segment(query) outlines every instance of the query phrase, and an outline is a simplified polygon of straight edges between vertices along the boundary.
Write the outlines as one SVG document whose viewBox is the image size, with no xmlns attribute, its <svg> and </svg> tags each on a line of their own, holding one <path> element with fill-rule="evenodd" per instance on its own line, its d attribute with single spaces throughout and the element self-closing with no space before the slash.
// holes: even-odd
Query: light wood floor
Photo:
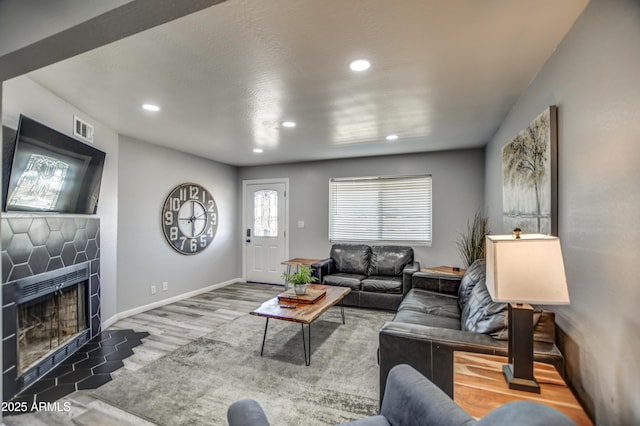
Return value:
<svg viewBox="0 0 640 426">
<path fill-rule="evenodd" d="M 132 329 L 136 331 L 147 331 L 151 335 L 144 339 L 143 344 L 133 349 L 135 354 L 124 360 L 125 366 L 112 374 L 113 378 L 117 381 L 119 376 L 135 371 L 182 346 L 210 332 L 215 328 L 255 309 L 259 304 L 283 291 L 283 286 L 247 283 L 236 283 L 231 285 L 123 319 L 113 325 L 108 329 Z M 25 415 L 3 417 L 6 426 L 19 425 L 37 426 L 42 425 L 103 425 L 107 426 L 116 425 L 153 425 L 148 422 L 91 397 L 90 390 L 76 392 L 62 399 L 61 403 L 68 402 L 72 405 L 70 412 L 42 412 Z"/>
</svg>

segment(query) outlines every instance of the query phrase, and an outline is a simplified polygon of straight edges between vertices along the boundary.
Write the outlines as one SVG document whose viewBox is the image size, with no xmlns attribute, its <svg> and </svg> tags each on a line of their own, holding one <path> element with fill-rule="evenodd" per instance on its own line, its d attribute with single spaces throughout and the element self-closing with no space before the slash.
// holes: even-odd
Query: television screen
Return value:
<svg viewBox="0 0 640 426">
<path fill-rule="evenodd" d="M 95 214 L 97 209 L 105 153 L 93 147 L 61 133 L 29 118 L 21 115 L 12 151 L 9 147 L 5 152 L 13 157 L 6 159 L 3 174 L 5 186 L 3 193 L 4 211 L 41 212 L 52 212 L 82 214 Z"/>
</svg>

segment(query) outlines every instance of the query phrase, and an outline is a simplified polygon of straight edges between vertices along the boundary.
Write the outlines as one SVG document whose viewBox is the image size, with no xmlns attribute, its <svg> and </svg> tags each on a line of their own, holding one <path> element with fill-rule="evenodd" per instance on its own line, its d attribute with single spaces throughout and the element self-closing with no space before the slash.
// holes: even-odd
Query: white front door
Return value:
<svg viewBox="0 0 640 426">
<path fill-rule="evenodd" d="M 244 243 L 244 251 L 243 249 L 245 279 L 250 282 L 256 282 L 278 284 L 283 284 L 282 274 L 284 270 L 281 262 L 287 259 L 288 252 L 287 221 L 287 213 L 288 205 L 286 201 L 287 179 L 268 181 L 243 181 L 244 205 L 244 229 L 243 233 Z"/>
</svg>

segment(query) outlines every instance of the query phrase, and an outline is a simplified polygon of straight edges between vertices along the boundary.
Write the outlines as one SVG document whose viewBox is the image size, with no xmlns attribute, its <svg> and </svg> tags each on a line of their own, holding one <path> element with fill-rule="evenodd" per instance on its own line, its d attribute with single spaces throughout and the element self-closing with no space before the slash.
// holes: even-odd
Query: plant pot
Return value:
<svg viewBox="0 0 640 426">
<path fill-rule="evenodd" d="M 295 294 L 298 295 L 303 295 L 306 293 L 307 289 L 307 284 L 303 284 L 299 285 L 294 285 Z"/>
</svg>

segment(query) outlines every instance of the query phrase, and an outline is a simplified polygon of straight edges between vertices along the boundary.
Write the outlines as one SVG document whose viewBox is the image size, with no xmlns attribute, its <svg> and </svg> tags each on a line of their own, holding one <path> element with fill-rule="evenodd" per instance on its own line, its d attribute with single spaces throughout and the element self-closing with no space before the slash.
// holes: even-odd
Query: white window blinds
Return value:
<svg viewBox="0 0 640 426">
<path fill-rule="evenodd" d="M 432 180 L 430 174 L 420 176 L 344 178 L 330 180 L 329 208 L 329 238 L 331 242 L 340 241 L 367 241 L 430 243 L 432 238 Z"/>
</svg>

